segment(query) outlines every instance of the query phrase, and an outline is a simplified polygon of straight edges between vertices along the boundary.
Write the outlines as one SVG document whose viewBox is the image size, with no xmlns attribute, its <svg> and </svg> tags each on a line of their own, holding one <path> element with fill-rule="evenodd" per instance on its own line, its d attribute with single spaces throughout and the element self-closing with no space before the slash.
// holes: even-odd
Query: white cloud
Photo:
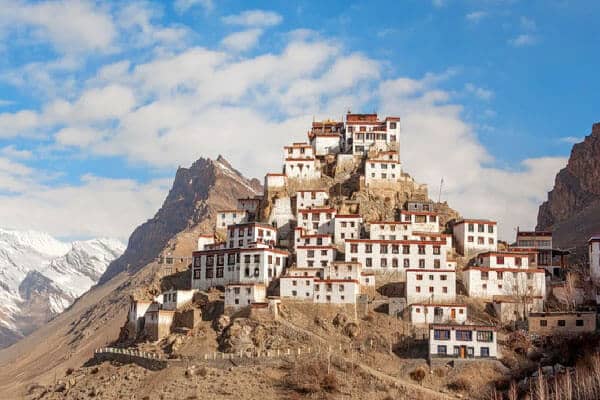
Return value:
<svg viewBox="0 0 600 400">
<path fill-rule="evenodd" d="M 565 137 L 563 137 L 559 138 L 559 142 L 571 144 L 574 144 L 582 142 L 585 139 L 581 137 L 567 136 Z"/>
<path fill-rule="evenodd" d="M 537 25 L 535 21 L 535 20 L 529 18 L 524 16 L 523 15 L 520 19 L 520 25 L 522 29 L 530 31 L 533 31 L 537 29 Z"/>
<path fill-rule="evenodd" d="M 516 47 L 524 47 L 534 45 L 538 42 L 538 40 L 537 36 L 530 34 L 521 34 L 510 40 L 509 41 L 510 44 Z"/>
<path fill-rule="evenodd" d="M 487 101 L 494 97 L 494 92 L 490 90 L 475 86 L 475 85 L 471 83 L 467 83 L 465 86 L 465 90 L 469 93 L 470 93 L 481 99 Z"/>
<path fill-rule="evenodd" d="M 162 16 L 162 10 L 147 3 L 137 2 L 131 2 L 121 9 L 118 16 L 119 26 L 123 30 L 122 34 L 127 38 L 130 46 L 144 47 L 156 44 L 162 45 L 181 46 L 185 45 L 185 39 L 188 34 L 188 29 L 182 26 L 177 26 L 163 27 L 153 21 Z"/>
<path fill-rule="evenodd" d="M 0 216 L 3 226 L 44 231 L 57 236 L 77 238 L 108 236 L 125 240 L 135 227 L 146 220 L 156 212 L 169 188 L 170 180 L 158 180 L 142 183 L 125 179 L 109 179 L 90 175 L 85 175 L 79 184 L 49 186 L 41 184 L 17 187 L 21 191 L 15 194 L 0 194 Z M 9 183 L 4 181 L 2 160 L 0 158 L 0 187 L 5 187 Z"/>
<path fill-rule="evenodd" d="M 183 13 L 196 6 L 200 6 L 207 12 L 211 12 L 214 8 L 214 4 L 213 0 L 176 0 L 174 4 L 175 10 L 179 13 Z"/>
<path fill-rule="evenodd" d="M 313 116 L 338 118 L 349 108 L 355 111 L 376 109 L 382 114 L 400 115 L 402 119 L 401 151 L 404 167 L 420 181 L 428 183 L 433 194 L 441 178 L 445 180 L 444 197 L 465 216 L 499 219 L 502 235 L 509 236 L 514 225 L 533 226 L 537 213 L 537 205 L 543 200 L 555 174 L 565 161 L 561 158 L 537 158 L 516 162 L 511 169 L 494 167 L 495 160 L 479 141 L 475 127 L 466 123 L 455 93 L 439 88 L 458 71 L 452 69 L 439 74 L 426 74 L 420 79 L 403 76 L 388 77 L 385 64 L 359 53 L 350 53 L 342 44 L 311 34 L 289 35 L 284 49 L 240 58 L 237 52 L 254 46 L 258 38 L 233 46 L 223 45 L 220 50 L 198 47 L 144 54 L 143 61 L 120 59 L 100 67 L 96 76 L 74 85 L 76 95 L 63 96 L 44 102 L 40 109 L 0 114 L 0 136 L 8 137 L 33 132 L 52 135 L 54 148 L 71 150 L 78 156 L 106 156 L 122 158 L 133 164 L 157 168 L 171 168 L 189 164 L 201 156 L 215 157 L 222 154 L 249 176 L 261 177 L 267 172 L 281 170 L 282 146 L 292 141 L 303 140 Z M 22 162 L 16 162 L 18 150 L 14 148 L 0 154 L 0 186 L 13 194 L 0 196 L 0 219 L 15 226 L 45 230 L 59 236 L 94 236 L 100 234 L 125 238 L 134 226 L 152 214 L 166 193 L 164 185 L 87 176 L 79 185 L 57 185 L 39 180 L 38 173 Z M 245 33 L 276 22 L 245 15 L 228 20 L 232 24 L 254 27 Z M 493 92 L 469 83 L 464 90 L 487 101 L 493 97 Z M 143 17 L 135 26 L 141 26 L 152 19 Z"/>
<path fill-rule="evenodd" d="M 117 31 L 108 12 L 89 1 L 62 0 L 58 1 L 43 1 L 35 3 L 27 3 L 23 1 L 0 1 L 0 32 L 26 28 L 30 29 L 31 38 L 40 42 L 49 42 L 58 50 L 62 52 L 110 51 L 113 47 L 113 43 L 117 35 Z"/>
<path fill-rule="evenodd" d="M 474 11 L 467 14 L 466 14 L 465 18 L 469 21 L 475 23 L 477 23 L 488 16 L 488 12 L 479 10 L 480 11 Z"/>
<path fill-rule="evenodd" d="M 440 8 L 445 6 L 447 2 L 447 0 L 432 0 L 432 5 L 437 8 Z"/>
<path fill-rule="evenodd" d="M 254 10 L 249 10 L 235 15 L 229 15 L 222 18 L 222 20 L 225 24 L 232 25 L 237 25 L 249 27 L 264 27 L 277 25 L 281 23 L 282 17 L 278 14 L 272 11 Z"/>
<path fill-rule="evenodd" d="M 250 29 L 245 31 L 237 32 L 233 33 L 225 37 L 221 42 L 222 46 L 232 51 L 236 52 L 240 52 L 247 51 L 251 49 L 257 45 L 259 39 L 263 32 L 261 29 Z"/>
<path fill-rule="evenodd" d="M 10 159 L 31 159 L 33 155 L 32 151 L 20 149 L 13 145 L 9 145 L 2 148 L 0 148 L 0 154 Z"/>
</svg>

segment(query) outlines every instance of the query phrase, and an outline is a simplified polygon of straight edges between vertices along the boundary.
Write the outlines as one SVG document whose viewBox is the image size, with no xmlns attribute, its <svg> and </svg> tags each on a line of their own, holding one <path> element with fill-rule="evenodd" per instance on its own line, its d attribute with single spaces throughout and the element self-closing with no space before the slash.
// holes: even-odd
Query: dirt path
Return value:
<svg viewBox="0 0 600 400">
<path fill-rule="evenodd" d="M 460 398 L 449 394 L 440 392 L 413 383 L 397 377 L 392 376 L 377 370 L 361 362 L 352 360 L 342 355 L 337 355 L 347 362 L 353 363 L 363 370 L 365 372 L 383 381 L 391 382 L 398 386 L 402 387 L 406 389 L 425 394 L 429 396 L 433 399 L 458 399 Z M 324 338 L 315 333 L 294 324 L 293 323 L 282 318 L 279 318 L 278 321 L 287 327 L 307 335 L 324 344 L 329 345 L 329 342 Z"/>
</svg>

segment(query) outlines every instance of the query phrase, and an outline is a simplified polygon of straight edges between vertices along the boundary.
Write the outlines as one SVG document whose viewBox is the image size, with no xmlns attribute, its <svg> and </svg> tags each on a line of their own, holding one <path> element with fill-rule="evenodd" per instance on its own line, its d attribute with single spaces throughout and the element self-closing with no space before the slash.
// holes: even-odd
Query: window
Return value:
<svg viewBox="0 0 600 400">
<path fill-rule="evenodd" d="M 504 263 L 504 257 L 502 256 L 497 256 L 496 259 L 496 263 L 500 265 L 503 265 Z"/>
<path fill-rule="evenodd" d="M 457 330 L 456 333 L 456 340 L 459 341 L 471 341 L 472 339 L 472 331 L 462 330 Z"/>
<path fill-rule="evenodd" d="M 415 287 L 415 289 L 416 293 L 420 293 L 421 291 L 421 290 L 420 286 L 419 286 Z"/>
<path fill-rule="evenodd" d="M 213 266 L 214 264 L 214 256 L 212 255 L 210 255 L 206 257 L 206 266 Z"/>
<path fill-rule="evenodd" d="M 435 255 L 439 255 L 440 253 L 440 246 L 434 246 L 433 249 L 433 254 Z"/>
<path fill-rule="evenodd" d="M 380 253 L 383 254 L 387 254 L 388 252 L 388 245 L 382 244 L 380 246 Z"/>
<path fill-rule="evenodd" d="M 397 258 L 393 258 L 392 261 L 392 267 L 394 268 L 398 268 L 398 260 Z"/>
<path fill-rule="evenodd" d="M 365 260 L 365 264 L 367 267 L 371 267 L 372 265 L 372 258 L 368 257 L 370 258 L 366 258 Z"/>
<path fill-rule="evenodd" d="M 404 258 L 406 259 L 403 259 L 403 267 L 405 268 L 409 268 L 410 266 L 410 260 L 408 258 Z"/>
<path fill-rule="evenodd" d="M 402 246 L 403 250 L 402 254 L 410 254 L 410 246 L 408 245 L 404 245 Z"/>
<path fill-rule="evenodd" d="M 429 293 L 434 293 L 434 287 L 431 287 L 430 285 L 429 289 Z"/>
<path fill-rule="evenodd" d="M 450 331 L 448 330 L 435 329 L 434 332 L 434 339 L 437 340 L 449 340 L 450 338 Z"/>
<path fill-rule="evenodd" d="M 419 245 L 418 248 L 418 254 L 423 255 L 425 254 L 425 246 L 423 245 Z"/>
<path fill-rule="evenodd" d="M 499 279 L 503 279 L 503 273 L 502 271 L 498 271 L 497 274 L 497 278 Z"/>
<path fill-rule="evenodd" d="M 365 252 L 368 253 L 372 253 L 372 246 L 371 244 L 367 244 L 366 246 L 365 244 Z"/>
<path fill-rule="evenodd" d="M 350 248 L 350 252 L 353 253 L 357 253 L 358 251 L 358 245 L 356 244 L 351 244 Z"/>
<path fill-rule="evenodd" d="M 561 327 L 565 327 L 566 325 L 566 321 L 564 320 L 558 320 L 557 325 L 557 326 Z"/>
<path fill-rule="evenodd" d="M 488 224 L 488 233 L 493 234 L 494 232 L 494 226 L 490 224 L 489 226 Z"/>
<path fill-rule="evenodd" d="M 482 271 L 481 274 L 481 279 L 484 280 L 488 280 L 489 274 L 487 271 Z"/>
<path fill-rule="evenodd" d="M 441 266 L 440 261 L 439 259 L 435 259 L 433 265 L 435 269 L 439 269 Z"/>
<path fill-rule="evenodd" d="M 485 225 L 483 224 L 478 224 L 478 232 L 483 233 L 485 232 Z"/>
<path fill-rule="evenodd" d="M 540 327 L 546 327 L 547 325 L 547 320 L 540 320 Z"/>
<path fill-rule="evenodd" d="M 474 232 L 474 225 L 473 223 L 469 223 L 468 226 L 468 232 Z"/>
<path fill-rule="evenodd" d="M 442 355 L 446 355 L 447 353 L 447 347 L 444 345 L 438 345 L 437 348 L 437 354 Z"/>
<path fill-rule="evenodd" d="M 444 281 L 447 280 L 447 275 L 440 275 L 440 280 Z"/>
<path fill-rule="evenodd" d="M 419 268 L 425 268 L 425 259 L 419 259 Z"/>
<path fill-rule="evenodd" d="M 584 321 L 580 319 L 576 320 L 576 326 L 584 326 Z"/>
<path fill-rule="evenodd" d="M 478 245 L 484 245 L 485 241 L 484 243 L 484 238 L 482 237 L 478 237 L 478 242 L 477 240 Z"/>
<path fill-rule="evenodd" d="M 477 331 L 477 341 L 480 342 L 492 342 L 493 340 L 493 331 Z"/>
<path fill-rule="evenodd" d="M 430 281 L 434 280 L 434 276 L 435 275 L 431 274 L 428 276 L 429 280 L 432 280 Z"/>
<path fill-rule="evenodd" d="M 194 279 L 201 279 L 201 270 L 199 269 L 195 269 L 194 272 Z"/>
<path fill-rule="evenodd" d="M 468 236 L 467 239 L 468 242 L 474 242 L 474 237 L 472 236 Z"/>
<path fill-rule="evenodd" d="M 423 279 L 423 275 L 421 274 L 417 274 L 416 276 L 416 280 L 421 280 Z"/>
<path fill-rule="evenodd" d="M 487 347 L 481 347 L 480 352 L 480 356 L 483 357 L 489 357 L 489 348 Z"/>
<path fill-rule="evenodd" d="M 385 258 L 381 258 L 380 262 L 380 266 L 383 268 L 386 268 L 387 266 L 387 259 Z"/>
</svg>

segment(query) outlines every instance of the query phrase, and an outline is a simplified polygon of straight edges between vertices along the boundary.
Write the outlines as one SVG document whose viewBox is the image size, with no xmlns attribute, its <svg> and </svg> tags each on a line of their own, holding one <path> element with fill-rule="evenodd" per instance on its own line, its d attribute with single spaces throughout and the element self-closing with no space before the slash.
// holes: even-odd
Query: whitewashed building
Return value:
<svg viewBox="0 0 600 400">
<path fill-rule="evenodd" d="M 335 260 L 337 252 L 335 247 L 330 245 L 328 246 L 324 245 L 318 246 L 303 246 L 296 246 L 296 260 L 298 267 L 325 267 Z"/>
<path fill-rule="evenodd" d="M 365 161 L 365 183 L 367 186 L 378 185 L 388 185 L 397 182 L 401 176 L 401 164 L 396 151 L 384 151 L 376 153 L 377 155 Z"/>
<path fill-rule="evenodd" d="M 453 228 L 453 235 L 457 251 L 463 255 L 469 255 L 475 253 L 487 251 L 497 251 L 497 223 L 494 221 L 478 219 L 463 219 L 454 223 Z"/>
<path fill-rule="evenodd" d="M 436 323 L 443 323 L 464 324 L 467 320 L 467 306 L 464 304 L 440 303 L 417 303 L 409 305 L 410 321 L 413 325 L 421 326 Z"/>
<path fill-rule="evenodd" d="M 297 226 L 302 228 L 309 234 L 323 234 L 334 235 L 334 219 L 336 215 L 336 209 L 334 208 L 324 207 L 326 208 L 316 208 L 302 209 L 298 210 L 297 221 Z"/>
<path fill-rule="evenodd" d="M 446 255 L 448 250 L 446 241 L 441 238 L 438 240 L 433 241 L 409 240 L 378 240 L 366 239 L 346 240 L 345 245 L 345 261 L 351 261 L 360 262 L 365 270 L 381 271 L 386 270 L 395 271 L 399 272 L 401 281 L 407 269 L 430 269 L 434 270 L 448 267 Z"/>
<path fill-rule="evenodd" d="M 253 246 L 256 247 L 274 247 L 277 243 L 277 229 L 270 225 L 262 223 L 253 222 L 251 223 L 228 225 L 226 243 L 228 248 L 245 248 Z"/>
<path fill-rule="evenodd" d="M 227 229 L 228 226 L 236 224 L 240 224 L 244 223 L 248 221 L 248 211 L 241 209 L 236 209 L 232 210 L 220 210 L 217 212 L 216 229 Z"/>
<path fill-rule="evenodd" d="M 456 271 L 453 269 L 407 269 L 406 274 L 405 295 L 407 304 L 421 303 L 425 302 L 438 303 L 449 303 L 455 301 L 456 293 Z"/>
<path fill-rule="evenodd" d="M 286 187 L 287 183 L 287 177 L 285 174 L 275 173 L 266 173 L 264 181 L 264 190 L 266 194 L 270 191 L 277 191 L 282 189 Z"/>
<path fill-rule="evenodd" d="M 287 251 L 274 248 L 228 248 L 224 249 L 197 251 L 193 253 L 192 278 L 192 289 L 206 290 L 212 287 L 223 286 L 232 283 L 261 283 L 267 286 L 274 279 L 280 276 L 286 266 L 289 255 Z"/>
<path fill-rule="evenodd" d="M 412 236 L 412 226 L 411 222 L 405 221 L 374 221 L 370 223 L 369 238 L 375 240 L 409 240 Z"/>
<path fill-rule="evenodd" d="M 429 343 L 429 358 L 444 358 L 448 357 L 452 358 L 471 359 L 499 358 L 499 354 L 497 350 L 497 329 L 493 326 L 469 325 L 441 324 L 430 324 Z"/>
<path fill-rule="evenodd" d="M 401 221 L 410 223 L 413 231 L 429 232 L 440 233 L 439 216 L 436 212 L 428 211 L 414 211 L 402 210 L 400 214 L 401 218 Z"/>
<path fill-rule="evenodd" d="M 215 238 L 213 234 L 202 234 L 198 236 L 197 245 L 197 250 L 204 250 L 207 246 L 214 245 L 215 241 Z"/>
<path fill-rule="evenodd" d="M 590 267 L 590 275 L 595 282 L 600 281 L 600 235 L 595 235 L 590 238 L 588 242 L 589 259 Z"/>
<path fill-rule="evenodd" d="M 321 208 L 326 206 L 329 196 L 328 192 L 324 190 L 298 190 L 295 194 L 295 206 L 296 214 L 300 209 L 317 208 Z"/>
<path fill-rule="evenodd" d="M 314 154 L 312 146 L 306 143 L 295 143 L 290 146 L 284 146 L 284 173 L 288 178 L 303 179 L 307 180 L 320 178 L 321 174 Z"/>
<path fill-rule="evenodd" d="M 546 293 L 544 269 L 537 268 L 529 265 L 529 253 L 509 252 L 487 252 L 478 255 L 475 260 L 474 265 L 467 266 L 463 271 L 463 283 L 470 297 L 491 299 L 495 296 L 513 296 L 521 298 L 537 298 L 541 306 Z"/>
<path fill-rule="evenodd" d="M 193 296 L 196 291 L 192 290 L 180 290 L 172 289 L 166 291 L 155 297 L 155 301 L 161 304 L 162 308 L 166 310 L 176 310 L 181 307 L 192 302 Z"/>
<path fill-rule="evenodd" d="M 343 139 L 344 151 L 357 155 L 362 155 L 373 149 L 378 150 L 387 150 L 392 147 L 399 151 L 400 119 L 397 117 L 386 117 L 384 121 L 380 121 L 377 114 L 355 114 L 349 113 L 346 115 L 345 128 Z"/>
<path fill-rule="evenodd" d="M 359 239 L 362 226 L 362 217 L 357 214 L 336 214 L 334 221 L 334 240 L 335 244 L 340 245 L 344 244 L 344 241 L 348 239 Z"/>
<path fill-rule="evenodd" d="M 325 121 L 316 121 L 312 123 L 312 128 L 308 135 L 310 143 L 314 150 L 316 156 L 323 156 L 331 154 L 336 154 L 340 152 L 341 138 L 344 126 L 343 122 L 327 120 Z"/>
<path fill-rule="evenodd" d="M 266 302 L 266 286 L 261 283 L 232 283 L 225 286 L 224 301 L 225 310 L 235 310 L 256 303 L 262 303 Z"/>
</svg>

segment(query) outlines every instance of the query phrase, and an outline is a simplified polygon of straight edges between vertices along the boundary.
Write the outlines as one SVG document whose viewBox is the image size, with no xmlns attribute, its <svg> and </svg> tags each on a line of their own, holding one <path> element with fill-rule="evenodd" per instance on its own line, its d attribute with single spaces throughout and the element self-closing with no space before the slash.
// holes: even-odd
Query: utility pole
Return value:
<svg viewBox="0 0 600 400">
<path fill-rule="evenodd" d="M 444 181 L 444 179 L 442 176 L 440 183 L 438 197 L 438 204 L 441 203 L 441 197 L 442 189 Z"/>
</svg>

